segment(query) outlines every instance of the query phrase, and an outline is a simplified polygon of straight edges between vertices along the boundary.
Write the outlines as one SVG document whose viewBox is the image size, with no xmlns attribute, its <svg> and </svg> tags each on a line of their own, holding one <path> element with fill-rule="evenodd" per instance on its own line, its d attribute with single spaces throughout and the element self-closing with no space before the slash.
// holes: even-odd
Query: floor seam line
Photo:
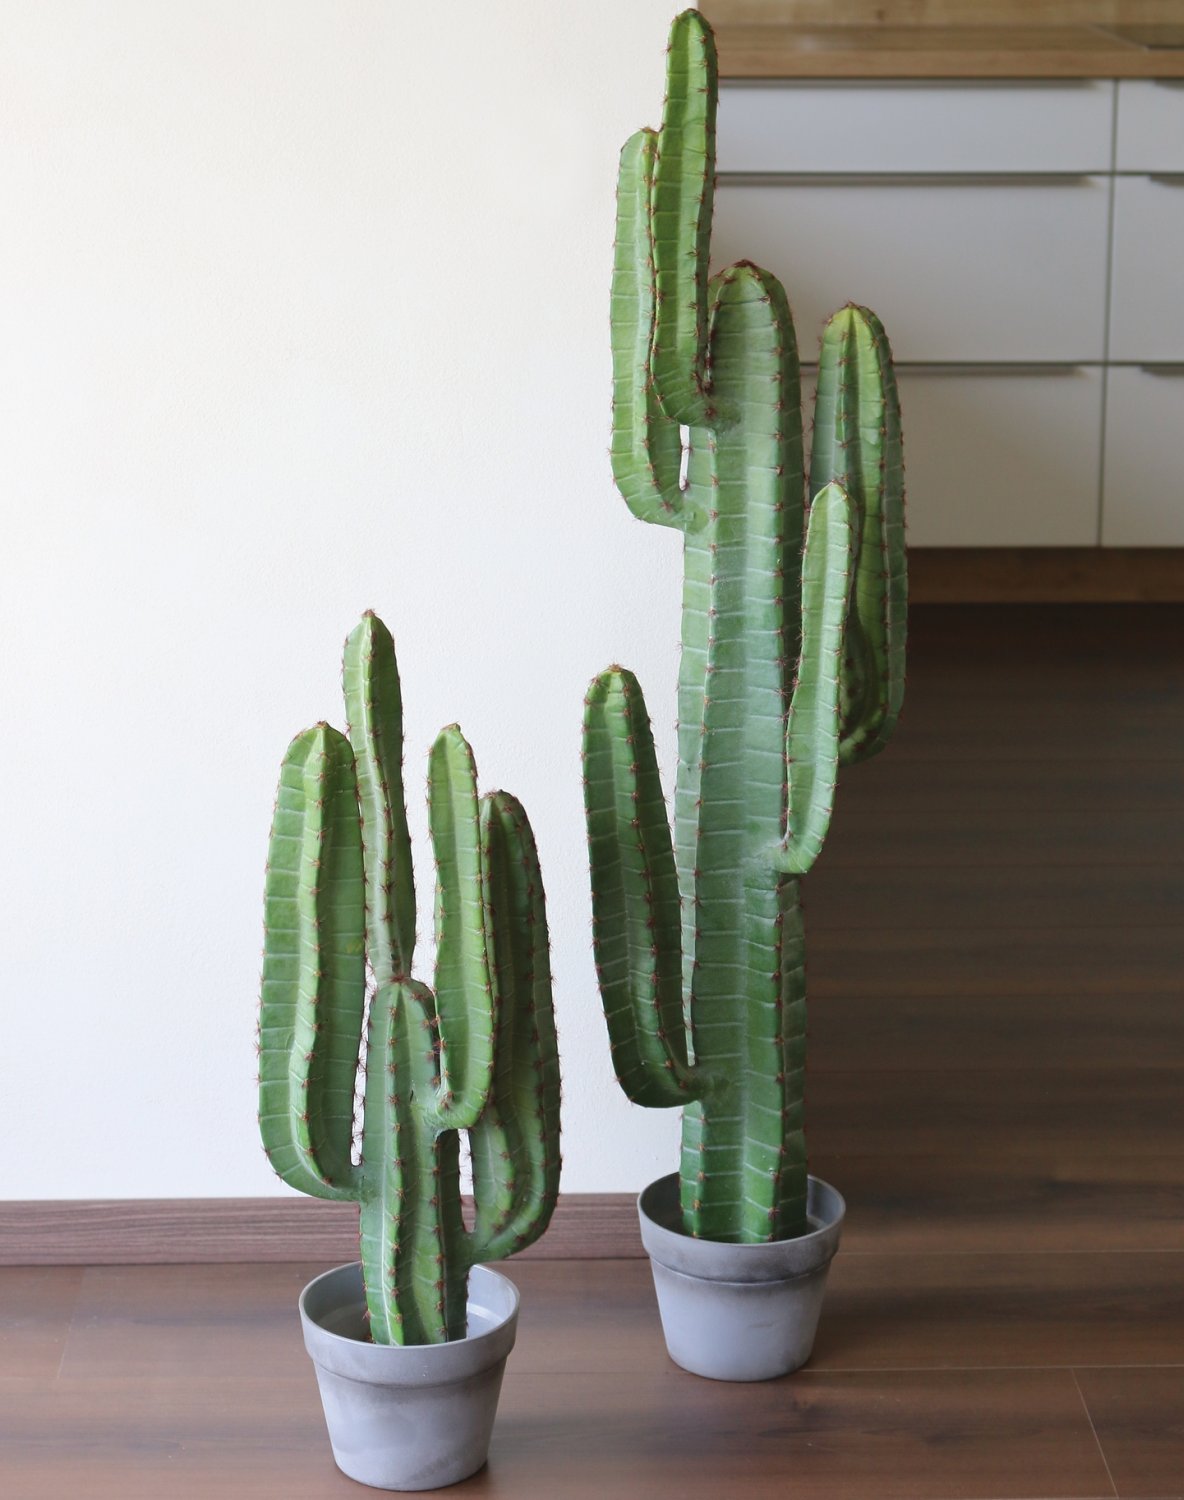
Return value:
<svg viewBox="0 0 1184 1500">
<path fill-rule="evenodd" d="M 1079 1382 L 1077 1375 L 1076 1368 L 1071 1368 L 1070 1373 L 1092 1433 L 1108 1479 L 1114 1494 L 1115 1500 L 1119 1500 L 1119 1493 L 1113 1476 L 1091 1412 Z"/>
</svg>

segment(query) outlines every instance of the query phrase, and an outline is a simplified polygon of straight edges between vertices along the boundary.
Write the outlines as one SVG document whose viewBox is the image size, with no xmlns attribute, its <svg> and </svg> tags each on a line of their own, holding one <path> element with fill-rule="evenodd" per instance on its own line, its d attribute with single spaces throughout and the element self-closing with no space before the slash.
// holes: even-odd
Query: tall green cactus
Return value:
<svg viewBox="0 0 1184 1500">
<path fill-rule="evenodd" d="M 435 990 L 411 977 L 417 918 L 402 777 L 403 735 L 400 685 L 392 637 L 380 620 L 368 612 L 346 641 L 343 674 L 349 739 L 322 722 L 293 739 L 282 765 L 265 883 L 265 943 L 260 1016 L 260 1131 L 272 1167 L 290 1185 L 317 1197 L 358 1201 L 362 1260 L 371 1335 L 377 1343 L 434 1343 L 465 1336 L 467 1275 L 472 1264 L 509 1255 L 537 1239 L 549 1221 L 559 1185 L 559 1080 L 544 892 L 533 835 L 523 807 L 505 791 L 478 797 L 473 756 L 457 725 L 443 730 L 431 750 L 428 779 L 430 826 L 437 868 Z M 459 1131 L 469 1134 L 475 1201 L 473 1230 L 462 1222 Z M 363 1073 L 361 1154 L 353 1149 L 359 1073 Z"/>
<path fill-rule="evenodd" d="M 584 760 L 597 970 L 619 1082 L 635 1103 L 684 1107 L 680 1202 L 687 1232 L 720 1241 L 757 1242 L 791 1237 L 806 1229 L 807 1178 L 802 1123 L 805 1038 L 804 938 L 798 880 L 814 863 L 828 829 L 838 768 L 878 752 L 894 729 L 903 694 L 906 587 L 899 407 L 887 339 L 874 314 L 851 304 L 832 317 L 822 341 L 806 516 L 799 366 L 794 328 L 783 288 L 774 276 L 744 261 L 708 279 L 718 69 L 710 26 L 692 9 L 673 22 L 662 128 L 633 135 L 621 155 L 612 303 L 614 378 L 612 461 L 617 487 L 636 517 L 683 531 L 685 568 L 675 824 L 672 840 L 642 689 L 629 671 L 614 665 L 594 681 L 586 698 Z M 680 425 L 690 429 L 685 484 Z"/>
</svg>

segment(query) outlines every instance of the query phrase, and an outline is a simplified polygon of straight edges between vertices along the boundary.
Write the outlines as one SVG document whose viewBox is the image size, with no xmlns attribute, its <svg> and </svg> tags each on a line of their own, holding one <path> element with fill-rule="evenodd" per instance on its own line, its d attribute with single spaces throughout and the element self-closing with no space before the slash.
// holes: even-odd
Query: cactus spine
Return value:
<svg viewBox="0 0 1184 1500">
<path fill-rule="evenodd" d="M 403 734 L 400 686 L 393 641 L 383 622 L 369 612 L 346 640 L 343 675 L 349 738 L 322 722 L 293 739 L 282 765 L 265 883 L 265 943 L 260 1016 L 260 1131 L 271 1165 L 288 1184 L 314 1196 L 359 1202 L 362 1261 L 371 1335 L 377 1343 L 433 1343 L 465 1336 L 467 1275 L 471 1265 L 522 1250 L 546 1229 L 559 1187 L 559 1081 L 544 893 L 533 835 L 522 805 L 501 790 L 478 798 L 473 754 L 456 725 L 442 731 L 431 750 L 428 777 L 430 826 L 436 865 L 434 988 L 411 977 L 417 918 L 402 779 Z M 476 1205 L 472 1232 L 463 1223 L 459 1171 L 459 1131 L 469 1133 Z M 360 1061 L 364 1078 L 360 1159 L 354 1160 L 354 1124 Z"/>
<path fill-rule="evenodd" d="M 697 11 L 686 11 L 671 28 L 663 127 L 634 134 L 621 153 L 612 301 L 614 376 L 612 463 L 618 489 L 637 518 L 682 530 L 685 568 L 674 838 L 670 831 L 644 698 L 634 675 L 616 665 L 594 680 L 585 702 L 584 761 L 597 969 L 618 1080 L 635 1103 L 684 1108 L 680 1203 L 687 1232 L 720 1241 L 757 1242 L 790 1237 L 806 1229 L 807 1176 L 802 1121 L 805 1039 L 804 938 L 798 880 L 817 858 L 828 828 L 838 768 L 878 752 L 891 734 L 902 700 L 906 590 L 899 407 L 886 336 L 875 314 L 851 304 L 832 317 L 823 336 L 806 511 L 799 366 L 794 329 L 783 287 L 771 274 L 743 261 L 708 279 L 717 79 L 713 33 Z M 690 429 L 685 484 L 680 483 L 681 425 Z"/>
</svg>

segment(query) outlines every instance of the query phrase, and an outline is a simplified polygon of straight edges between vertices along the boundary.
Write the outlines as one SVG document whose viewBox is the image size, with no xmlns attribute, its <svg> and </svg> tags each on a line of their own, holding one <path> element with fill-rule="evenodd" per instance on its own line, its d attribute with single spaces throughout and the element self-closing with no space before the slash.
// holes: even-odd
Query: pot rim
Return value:
<svg viewBox="0 0 1184 1500">
<path fill-rule="evenodd" d="M 512 1280 L 487 1266 L 477 1264 L 470 1269 L 466 1306 L 484 1307 L 493 1323 L 479 1332 L 440 1344 L 383 1345 L 360 1340 L 325 1327 L 320 1318 L 309 1311 L 308 1301 L 334 1277 L 356 1287 L 362 1283 L 361 1263 L 355 1260 L 323 1271 L 303 1288 L 297 1303 L 307 1351 L 314 1362 L 350 1379 L 383 1384 L 392 1382 L 422 1385 L 450 1383 L 505 1359 L 515 1341 L 521 1294 Z M 490 1293 L 507 1309 L 498 1311 L 487 1306 Z M 329 1308 L 342 1306 L 342 1299 L 335 1297 Z"/>
<path fill-rule="evenodd" d="M 679 1173 L 673 1172 L 651 1182 L 638 1196 L 637 1203 L 643 1243 L 651 1258 L 663 1266 L 688 1277 L 736 1284 L 757 1282 L 788 1281 L 810 1274 L 830 1261 L 837 1250 L 846 1207 L 843 1197 L 832 1185 L 810 1174 L 808 1178 L 808 1218 L 813 1227 L 803 1235 L 777 1241 L 740 1243 L 708 1239 L 687 1234 L 677 1216 Z"/>
</svg>

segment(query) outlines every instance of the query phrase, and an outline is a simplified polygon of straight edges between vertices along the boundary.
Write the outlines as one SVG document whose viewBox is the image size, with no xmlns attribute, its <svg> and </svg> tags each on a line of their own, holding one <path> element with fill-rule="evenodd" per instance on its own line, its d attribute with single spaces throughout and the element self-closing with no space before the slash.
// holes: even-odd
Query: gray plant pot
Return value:
<svg viewBox="0 0 1184 1500">
<path fill-rule="evenodd" d="M 427 1490 L 453 1484 L 476 1472 L 486 1462 L 506 1358 L 515 1342 L 519 1301 L 518 1289 L 507 1278 L 481 1265 L 471 1270 L 468 1291 L 468 1334 L 464 1339 L 438 1345 L 386 1346 L 369 1343 L 364 1316 L 365 1302 L 361 1266 L 354 1263 L 326 1272 L 307 1285 L 298 1300 L 306 1347 L 313 1360 L 335 1462 L 346 1475 L 366 1485 L 391 1490 Z"/>
<path fill-rule="evenodd" d="M 692 1373 L 718 1380 L 757 1381 L 784 1375 L 802 1366 L 811 1356 L 829 1265 L 838 1247 L 846 1204 L 835 1188 L 813 1176 L 809 1178 L 807 1211 L 813 1230 L 795 1239 L 763 1244 L 732 1244 L 689 1237 L 681 1227 L 678 1173 L 651 1183 L 638 1198 L 642 1240 L 651 1262 L 667 1349 L 674 1362 Z"/>
</svg>

